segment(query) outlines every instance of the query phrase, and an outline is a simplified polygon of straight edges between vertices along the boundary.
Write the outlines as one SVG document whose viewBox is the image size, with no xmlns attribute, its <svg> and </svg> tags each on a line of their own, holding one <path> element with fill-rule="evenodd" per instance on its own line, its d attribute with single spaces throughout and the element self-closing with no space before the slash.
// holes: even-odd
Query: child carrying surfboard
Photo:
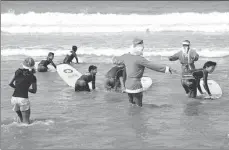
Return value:
<svg viewBox="0 0 229 150">
<path fill-rule="evenodd" d="M 90 67 L 89 65 L 88 71 L 89 71 L 88 73 L 83 75 L 76 81 L 75 86 L 75 91 L 86 91 L 90 92 L 90 88 L 88 83 L 91 82 L 92 82 L 92 87 L 93 91 L 95 88 L 95 84 L 97 69 L 97 67 L 93 65 L 91 65 Z"/>
<path fill-rule="evenodd" d="M 36 76 L 34 76 L 35 71 L 34 69 L 35 61 L 30 57 L 29 57 L 24 60 L 22 65 L 23 67 L 24 68 L 19 68 L 15 73 L 9 84 L 13 89 L 14 87 L 14 92 L 11 99 L 11 103 L 13 106 L 13 111 L 15 111 L 20 119 L 21 122 L 24 123 L 29 124 L 30 122 L 30 102 L 28 96 L 28 92 L 33 93 L 35 94 L 37 90 L 37 81 Z M 32 85 L 32 88 L 29 87 Z M 15 85 L 14 83 L 15 81 Z"/>
<path fill-rule="evenodd" d="M 53 61 L 54 57 L 54 53 L 53 52 L 49 52 L 46 60 L 42 60 L 38 65 L 37 71 L 40 72 L 47 72 L 48 70 L 48 65 L 51 63 L 55 69 L 56 67 L 56 66 Z"/>
<path fill-rule="evenodd" d="M 209 91 L 208 82 L 208 74 L 210 74 L 214 71 L 217 64 L 217 63 L 212 61 L 208 61 L 204 64 L 203 68 L 200 69 L 196 69 L 191 71 L 193 76 L 196 80 L 197 86 L 198 89 L 201 94 L 205 94 L 202 91 L 200 84 L 200 79 L 203 78 L 203 86 L 206 91 L 208 95 L 208 96 L 204 98 L 208 98 L 212 99 L 213 98 L 210 89 Z"/>
<path fill-rule="evenodd" d="M 126 66 L 126 72 L 127 76 L 125 84 L 125 88 L 126 88 L 125 92 L 128 93 L 129 101 L 131 104 L 135 104 L 138 106 L 142 107 L 143 90 L 142 86 L 141 79 L 143 75 L 145 67 L 158 72 L 167 73 L 172 73 L 173 70 L 169 67 L 164 65 L 158 64 L 152 63 L 154 62 L 149 61 L 142 56 L 144 48 L 143 41 L 142 39 L 137 39 L 137 38 L 133 40 L 132 51 L 129 53 L 122 55 L 123 56 L 114 57 L 113 61 L 114 65 L 118 63 L 118 65 L 123 64 Z"/>
</svg>

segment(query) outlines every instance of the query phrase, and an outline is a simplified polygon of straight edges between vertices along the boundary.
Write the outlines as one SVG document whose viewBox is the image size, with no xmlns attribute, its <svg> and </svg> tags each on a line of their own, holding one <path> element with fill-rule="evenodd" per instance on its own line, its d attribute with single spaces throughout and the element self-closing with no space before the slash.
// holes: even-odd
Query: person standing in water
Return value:
<svg viewBox="0 0 229 150">
<path fill-rule="evenodd" d="M 186 93 L 187 96 L 191 98 L 195 98 L 196 96 L 197 88 L 196 90 L 197 83 L 194 77 L 192 76 L 191 71 L 191 70 L 195 69 L 194 61 L 198 61 L 199 57 L 198 53 L 194 50 L 190 49 L 190 41 L 188 40 L 186 40 L 182 42 L 183 48 L 184 49 L 176 53 L 172 56 L 169 57 L 169 60 L 172 61 L 180 60 L 182 73 L 181 78 L 181 83 Z"/>
<path fill-rule="evenodd" d="M 42 60 L 38 65 L 38 67 L 37 71 L 40 72 L 47 72 L 48 70 L 48 65 L 51 63 L 54 67 L 55 69 L 56 67 L 56 66 L 53 62 L 54 57 L 54 53 L 50 52 L 49 53 L 46 60 Z"/>
<path fill-rule="evenodd" d="M 154 62 L 149 61 L 145 58 L 142 56 L 144 47 L 142 39 L 137 39 L 137 38 L 133 40 L 132 51 L 129 53 L 125 54 L 121 56 L 115 57 L 113 59 L 113 63 L 118 64 L 124 64 L 126 68 L 126 76 L 127 74 L 125 85 L 126 90 L 135 90 L 138 92 L 134 93 L 128 93 L 129 102 L 138 106 L 142 107 L 142 101 L 143 97 L 142 88 L 141 79 L 143 75 L 145 67 L 158 72 L 167 73 L 172 73 L 173 70 L 169 67 L 164 65 L 159 64 L 155 64 Z"/>
<path fill-rule="evenodd" d="M 216 62 L 208 61 L 204 64 L 203 68 L 199 69 L 196 69 L 191 71 L 193 76 L 196 80 L 197 84 L 197 87 L 200 93 L 203 94 L 205 94 L 202 91 L 201 87 L 200 86 L 200 79 L 203 78 L 204 84 L 203 83 L 204 88 L 206 91 L 208 95 L 209 96 L 204 98 L 211 98 L 211 99 L 213 98 L 211 93 L 209 89 L 207 81 L 208 81 L 208 74 L 210 74 L 214 71 L 217 64 Z"/>
<path fill-rule="evenodd" d="M 30 102 L 28 96 L 28 92 L 33 93 L 35 94 L 37 90 L 37 81 L 36 76 L 34 76 L 35 71 L 34 68 L 35 63 L 33 59 L 34 58 L 29 57 L 24 60 L 23 65 L 22 63 L 23 68 L 19 68 L 15 73 L 9 84 L 9 86 L 10 86 L 15 89 L 11 99 L 11 103 L 13 106 L 13 111 L 15 111 L 20 119 L 21 122 L 24 123 L 29 124 L 30 122 Z M 31 86 L 32 84 L 32 88 L 28 88 Z M 14 83 L 15 81 L 15 85 Z"/>
<path fill-rule="evenodd" d="M 72 63 L 73 58 L 77 59 L 76 60 L 76 63 L 80 63 L 78 62 L 78 58 L 76 54 L 77 48 L 78 50 L 77 46 L 72 46 L 72 52 L 71 50 L 69 54 L 67 54 L 67 55 L 63 61 L 64 64 L 68 64 Z"/>
</svg>

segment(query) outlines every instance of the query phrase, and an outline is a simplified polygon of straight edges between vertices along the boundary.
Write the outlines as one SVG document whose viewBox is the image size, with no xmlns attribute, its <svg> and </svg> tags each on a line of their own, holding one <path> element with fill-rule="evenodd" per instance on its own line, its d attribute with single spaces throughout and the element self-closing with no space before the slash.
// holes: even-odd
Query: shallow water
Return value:
<svg viewBox="0 0 229 150">
<path fill-rule="evenodd" d="M 222 87 L 224 94 L 222 98 L 212 101 L 206 99 L 204 105 L 201 100 L 194 100 L 186 98 L 183 90 L 180 84 L 179 77 L 166 75 L 147 70 L 145 74 L 153 79 L 154 83 L 151 89 L 144 94 L 143 107 L 139 108 L 128 103 L 126 94 L 103 91 L 103 74 L 110 68 L 110 64 L 95 64 L 99 66 L 96 84 L 98 88 L 97 91 L 90 93 L 76 93 L 62 81 L 56 72 L 36 73 L 38 84 L 38 92 L 34 95 L 30 94 L 31 106 L 31 117 L 34 122 L 30 125 L 21 125 L 15 122 L 16 114 L 11 110 L 10 99 L 13 90 L 7 86 L 7 80 L 14 70 L 11 66 L 17 67 L 20 61 L 16 60 L 12 61 L 5 61 L 3 57 L 1 65 L 2 73 L 1 83 L 2 88 L 1 101 L 2 120 L 1 124 L 2 148 L 24 148 L 28 149 L 35 148 L 125 148 L 150 148 L 154 147 L 161 148 L 187 148 L 220 148 L 218 147 L 228 148 L 228 141 L 227 134 L 229 133 L 228 122 L 229 103 L 228 99 L 229 91 L 228 81 L 222 75 L 223 65 L 217 66 L 217 72 L 210 77 L 217 81 Z M 85 73 L 89 64 L 85 64 L 73 65 L 80 71 Z"/>
<path fill-rule="evenodd" d="M 229 119 L 228 115 L 229 111 L 229 72 L 228 68 L 229 58 L 229 41 L 228 2 L 190 2 L 126 2 L 60 2 L 43 2 L 3 2 L 1 13 L 1 95 L 1 148 L 23 149 L 86 148 L 115 148 L 132 149 L 159 148 L 202 149 L 229 149 Z M 156 63 L 167 64 L 180 71 L 180 62 L 168 62 L 167 57 L 178 51 L 181 47 L 181 42 L 186 39 L 190 39 L 192 46 L 200 54 L 200 58 L 195 67 L 200 69 L 207 60 L 217 61 L 217 69 L 208 77 L 219 83 L 223 91 L 223 95 L 220 99 L 212 100 L 188 99 L 180 83 L 179 75 L 167 75 L 145 69 L 145 75 L 153 78 L 153 85 L 144 95 L 142 108 L 130 105 L 126 94 L 105 91 L 103 87 L 104 75 L 112 67 L 111 58 L 128 52 L 129 47 L 134 37 L 143 38 L 145 46 L 145 56 Z M 10 78 L 26 56 L 31 56 L 37 61 L 44 59 L 50 51 L 55 53 L 54 63 L 59 64 L 73 44 L 79 46 L 78 55 L 82 63 L 72 66 L 82 73 L 87 72 L 88 66 L 92 64 L 98 67 L 96 82 L 97 91 L 89 93 L 85 92 L 77 93 L 72 88 L 68 87 L 56 72 L 36 73 L 38 84 L 38 90 L 36 94 L 29 94 L 31 105 L 31 116 L 32 124 L 26 125 L 17 123 L 16 113 L 12 111 L 10 101 L 13 90 L 7 85 Z"/>
</svg>

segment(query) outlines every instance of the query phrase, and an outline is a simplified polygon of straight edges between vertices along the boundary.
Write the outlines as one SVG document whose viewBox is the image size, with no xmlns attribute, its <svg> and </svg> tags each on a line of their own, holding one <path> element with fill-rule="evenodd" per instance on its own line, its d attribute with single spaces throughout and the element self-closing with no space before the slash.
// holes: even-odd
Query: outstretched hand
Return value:
<svg viewBox="0 0 229 150">
<path fill-rule="evenodd" d="M 177 70 L 170 68 L 169 69 L 170 74 L 178 74 Z"/>
</svg>

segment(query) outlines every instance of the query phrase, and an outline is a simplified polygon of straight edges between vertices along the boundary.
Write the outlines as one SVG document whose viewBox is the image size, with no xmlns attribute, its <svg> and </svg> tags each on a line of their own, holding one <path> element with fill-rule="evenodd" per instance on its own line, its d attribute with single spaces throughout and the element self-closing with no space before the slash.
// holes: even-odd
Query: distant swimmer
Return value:
<svg viewBox="0 0 229 150">
<path fill-rule="evenodd" d="M 202 91 L 202 90 L 200 86 L 200 79 L 203 78 L 204 83 L 203 87 L 204 85 L 205 90 L 206 90 L 209 97 L 209 98 L 213 98 L 208 86 L 208 74 L 210 74 L 214 71 L 217 64 L 216 62 L 208 61 L 204 64 L 203 68 L 199 69 L 196 69 L 191 71 L 193 76 L 196 80 L 197 86 L 198 89 L 201 94 L 205 94 Z"/>
<path fill-rule="evenodd" d="M 194 62 L 198 60 L 199 58 L 199 56 L 195 50 L 190 49 L 190 41 L 186 40 L 182 42 L 183 48 L 184 49 L 178 52 L 172 56 L 169 57 L 169 60 L 172 61 L 180 60 L 181 65 L 182 75 L 181 82 L 184 89 L 186 93 L 189 97 L 194 98 L 196 95 L 196 81 L 192 76 L 190 71 L 194 69 L 195 69 L 195 67 Z"/>
<path fill-rule="evenodd" d="M 77 48 L 78 50 L 77 46 L 72 46 L 72 51 L 68 52 L 70 53 L 68 54 L 67 55 L 63 61 L 64 64 L 68 64 L 72 63 L 73 58 L 77 59 L 76 60 L 76 63 L 80 63 L 78 62 L 78 58 L 76 54 Z"/>
<path fill-rule="evenodd" d="M 119 89 L 117 88 L 124 89 L 124 84 L 126 76 L 125 70 L 125 66 L 123 65 L 117 65 L 113 67 L 107 72 L 107 73 L 105 77 L 106 77 L 105 84 L 105 88 L 108 90 L 114 89 L 116 91 Z"/>
<path fill-rule="evenodd" d="M 154 62 L 149 61 L 141 55 L 143 55 L 144 46 L 143 41 L 142 39 L 137 39 L 137 38 L 133 40 L 132 50 L 130 53 L 122 55 L 123 56 L 114 57 L 113 62 L 113 63 L 124 64 L 126 68 L 126 73 L 127 77 L 126 78 L 125 85 L 126 91 L 139 91 L 135 93 L 128 93 L 129 101 L 131 104 L 135 104 L 140 107 L 142 107 L 142 102 L 143 96 L 141 79 L 143 75 L 145 68 L 145 67 L 158 72 L 167 73 L 172 73 L 172 71 L 176 71 L 167 66 L 159 64 L 157 64 Z"/>
<path fill-rule="evenodd" d="M 76 82 L 75 87 L 75 91 L 86 91 L 90 92 L 90 89 L 88 83 L 91 82 L 92 82 L 92 87 L 93 91 L 95 88 L 95 84 L 97 69 L 97 67 L 93 65 L 91 65 L 90 67 L 89 65 L 88 71 L 89 71 L 88 73 L 81 76 Z"/>
<path fill-rule="evenodd" d="M 40 72 L 47 72 L 48 70 L 48 65 L 51 63 L 54 67 L 55 69 L 56 67 L 56 66 L 53 62 L 54 57 L 54 53 L 50 52 L 49 53 L 46 60 L 42 60 L 38 65 L 38 67 L 37 71 Z"/>
<path fill-rule="evenodd" d="M 13 106 L 13 111 L 15 111 L 20 119 L 21 122 L 24 123 L 29 124 L 30 122 L 30 102 L 28 96 L 28 92 L 32 93 L 36 93 L 37 89 L 37 80 L 35 74 L 34 76 L 35 71 L 34 69 L 35 61 L 30 57 L 29 57 L 24 60 L 23 65 L 22 63 L 23 68 L 18 69 L 15 73 L 9 84 L 11 87 L 15 89 L 11 99 L 11 103 Z M 29 87 L 32 85 L 32 88 Z"/>
</svg>

